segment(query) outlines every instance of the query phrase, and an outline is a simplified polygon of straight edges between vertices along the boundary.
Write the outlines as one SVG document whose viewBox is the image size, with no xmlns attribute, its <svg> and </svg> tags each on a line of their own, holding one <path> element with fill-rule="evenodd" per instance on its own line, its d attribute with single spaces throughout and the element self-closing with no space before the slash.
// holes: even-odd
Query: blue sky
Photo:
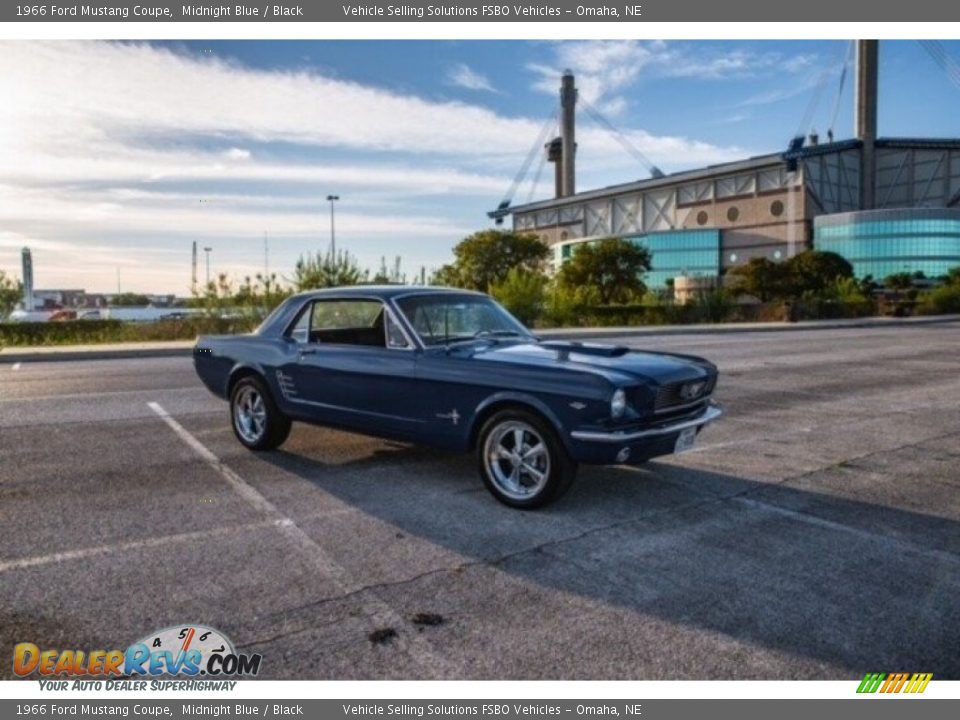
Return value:
<svg viewBox="0 0 960 720">
<path fill-rule="evenodd" d="M 285 276 L 301 253 L 326 248 L 329 238 L 328 193 L 338 193 L 338 243 L 371 269 L 399 254 L 409 275 L 448 262 L 452 246 L 469 232 L 491 225 L 484 214 L 501 200 L 546 119 L 555 111 L 559 75 L 564 68 L 574 69 L 582 96 L 629 137 L 631 143 L 667 172 L 780 150 L 798 130 L 826 132 L 836 111 L 835 137 L 851 136 L 853 69 L 838 100 L 841 70 L 850 57 L 849 44 L 837 41 L 530 41 L 282 41 L 144 43 L 0 42 L 0 262 L 0 269 L 19 274 L 19 247 L 32 246 L 39 287 L 82 287 L 96 291 L 126 290 L 187 293 L 191 241 L 212 248 L 212 269 L 238 278 L 263 270 L 263 233 L 270 237 L 270 269 Z M 880 133 L 889 136 L 960 136 L 960 72 L 951 79 L 916 41 L 881 44 Z M 645 177 L 648 171 L 582 111 L 578 116 L 578 187 L 584 189 Z M 528 181 L 515 195 L 515 203 L 550 195 L 550 167 L 545 167 L 537 187 Z M 960 61 L 960 42 L 943 42 L 947 54 Z"/>
</svg>

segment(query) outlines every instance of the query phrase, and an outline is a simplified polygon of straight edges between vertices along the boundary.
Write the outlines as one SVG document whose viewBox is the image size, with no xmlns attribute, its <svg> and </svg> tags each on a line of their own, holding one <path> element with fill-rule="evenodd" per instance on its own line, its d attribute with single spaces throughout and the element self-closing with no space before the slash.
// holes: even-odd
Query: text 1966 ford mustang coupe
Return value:
<svg viewBox="0 0 960 720">
<path fill-rule="evenodd" d="M 286 441 L 293 420 L 463 451 L 476 449 L 482 479 L 495 498 L 512 507 L 533 508 L 557 498 L 571 485 L 578 463 L 609 464 L 636 463 L 690 448 L 699 430 L 722 414 L 711 398 L 718 375 L 714 365 L 700 358 L 575 342 L 539 340 L 497 303 L 483 294 L 459 290 L 402 286 L 364 286 L 308 292 L 288 299 L 251 335 L 199 338 L 194 354 L 196 371 L 209 390 L 229 401 L 233 430 L 241 443 L 252 450 L 272 450 Z"/>
</svg>

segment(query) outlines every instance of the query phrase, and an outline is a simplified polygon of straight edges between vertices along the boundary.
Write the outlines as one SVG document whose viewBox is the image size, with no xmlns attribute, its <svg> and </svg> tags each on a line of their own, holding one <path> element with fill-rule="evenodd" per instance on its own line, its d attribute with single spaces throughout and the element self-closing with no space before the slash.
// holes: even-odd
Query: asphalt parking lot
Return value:
<svg viewBox="0 0 960 720">
<path fill-rule="evenodd" d="M 935 677 L 960 679 L 960 323 L 906 327 L 619 338 L 625 344 L 700 354 L 716 362 L 722 371 L 717 397 L 729 414 L 701 434 L 695 451 L 635 468 L 584 468 L 566 498 L 541 512 L 523 513 L 498 505 L 481 486 L 473 458 L 299 425 L 281 452 L 255 456 L 232 437 L 225 405 L 202 389 L 187 358 L 0 364 L 0 648 L 8 657 L 17 641 L 62 648 L 120 648 L 156 629 L 192 621 L 221 629 L 243 650 L 263 653 L 263 677 L 313 679 L 397 678 L 541 679 L 859 679 L 867 671 L 933 672 Z M 378 645 L 367 639 L 371 631 L 390 627 L 398 636 Z M 418 613 L 439 614 L 442 624 L 422 627 L 410 621 Z M 13 675 L 8 661 L 0 664 L 0 677 Z"/>
</svg>

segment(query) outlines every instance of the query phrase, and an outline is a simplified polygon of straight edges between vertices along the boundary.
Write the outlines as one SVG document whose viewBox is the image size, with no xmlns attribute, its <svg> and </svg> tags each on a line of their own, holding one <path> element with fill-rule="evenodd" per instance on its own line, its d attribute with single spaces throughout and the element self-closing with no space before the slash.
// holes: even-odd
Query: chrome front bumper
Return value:
<svg viewBox="0 0 960 720">
<path fill-rule="evenodd" d="M 693 427 L 700 427 L 716 420 L 723 415 L 723 410 L 718 406 L 710 404 L 702 414 L 694 418 L 667 425 L 631 432 L 573 431 L 570 436 L 575 440 L 587 442 L 618 443 L 627 443 L 648 438 L 657 437 L 674 433 Z"/>
</svg>

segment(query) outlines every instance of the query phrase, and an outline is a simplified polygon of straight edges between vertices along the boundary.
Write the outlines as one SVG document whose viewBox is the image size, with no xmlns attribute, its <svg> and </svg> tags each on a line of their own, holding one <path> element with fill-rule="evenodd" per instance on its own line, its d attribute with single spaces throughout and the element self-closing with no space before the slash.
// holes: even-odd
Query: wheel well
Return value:
<svg viewBox="0 0 960 720">
<path fill-rule="evenodd" d="M 252 376 L 258 378 L 263 381 L 264 379 L 260 373 L 253 369 L 248 367 L 243 367 L 234 371 L 229 378 L 226 390 L 226 397 L 229 401 L 230 399 L 234 388 L 241 379 Z"/>
<path fill-rule="evenodd" d="M 496 413 L 506 409 L 519 409 L 534 414 L 556 432 L 560 436 L 555 423 L 534 405 L 518 400 L 509 399 L 493 402 L 479 413 L 471 429 L 469 440 L 469 447 L 471 451 L 475 449 L 481 430 L 488 419 Z"/>
</svg>

